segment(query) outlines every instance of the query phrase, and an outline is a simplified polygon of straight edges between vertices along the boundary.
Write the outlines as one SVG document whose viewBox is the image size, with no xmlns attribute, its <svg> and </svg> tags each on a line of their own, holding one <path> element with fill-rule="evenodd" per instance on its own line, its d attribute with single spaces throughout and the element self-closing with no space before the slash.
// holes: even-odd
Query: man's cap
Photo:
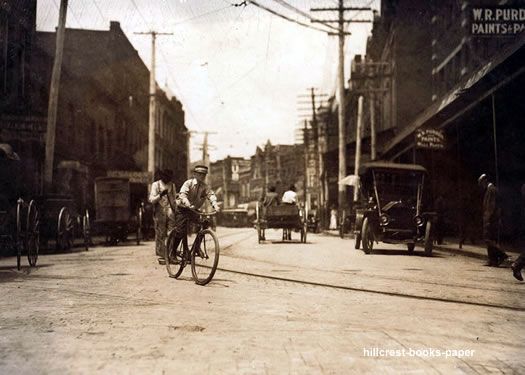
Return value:
<svg viewBox="0 0 525 375">
<path fill-rule="evenodd" d="M 194 172 L 196 173 L 200 173 L 207 174 L 208 172 L 208 167 L 204 165 L 196 165 L 194 168 Z"/>
</svg>

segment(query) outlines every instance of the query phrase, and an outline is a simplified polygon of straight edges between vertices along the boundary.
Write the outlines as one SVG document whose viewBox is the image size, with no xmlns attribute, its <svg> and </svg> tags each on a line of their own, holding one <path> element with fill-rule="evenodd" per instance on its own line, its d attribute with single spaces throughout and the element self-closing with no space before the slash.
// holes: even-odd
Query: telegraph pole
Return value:
<svg viewBox="0 0 525 375">
<path fill-rule="evenodd" d="M 155 140 L 156 96 L 156 80 L 155 76 L 156 54 L 156 37 L 159 35 L 173 35 L 173 33 L 161 33 L 153 31 L 147 32 L 136 32 L 137 35 L 151 35 L 151 65 L 150 74 L 149 97 L 149 117 L 148 140 L 148 170 L 153 176 L 155 169 Z"/>
<path fill-rule="evenodd" d="M 354 175 L 358 177 L 359 166 L 360 168 L 361 152 L 361 137 L 363 118 L 363 100 L 364 102 L 363 96 L 359 96 L 358 101 L 357 125 L 356 134 L 356 149 L 355 154 Z M 359 195 L 359 191 L 358 186 L 354 186 L 354 202 L 357 202 Z"/>
<path fill-rule="evenodd" d="M 46 133 L 45 154 L 44 177 L 44 190 L 46 193 L 51 192 L 53 177 L 54 154 L 56 131 L 57 110 L 63 52 L 63 50 L 68 0 L 61 0 L 59 14 L 59 22 L 56 35 L 56 43 L 55 56 L 52 73 L 50 88 L 48 107 L 48 112 Z"/>
<path fill-rule="evenodd" d="M 344 48 L 345 36 L 350 34 L 344 30 L 345 23 L 354 23 L 372 22 L 369 20 L 344 20 L 345 11 L 355 11 L 372 10 L 368 7 L 344 7 L 344 0 L 338 0 L 338 8 L 314 8 L 310 11 L 326 12 L 325 11 L 338 11 L 338 20 L 312 20 L 312 22 L 325 23 L 338 23 L 338 33 L 329 33 L 329 35 L 337 35 L 339 39 L 339 46 L 338 53 L 339 57 L 338 72 L 338 130 L 339 150 L 338 159 L 339 163 L 338 176 L 338 181 L 346 177 L 346 124 L 345 111 L 346 107 L 345 102 L 345 90 L 344 86 L 345 82 L 344 73 Z M 346 186 L 338 184 L 338 205 L 340 210 L 344 209 L 345 203 L 345 198 Z"/>
</svg>

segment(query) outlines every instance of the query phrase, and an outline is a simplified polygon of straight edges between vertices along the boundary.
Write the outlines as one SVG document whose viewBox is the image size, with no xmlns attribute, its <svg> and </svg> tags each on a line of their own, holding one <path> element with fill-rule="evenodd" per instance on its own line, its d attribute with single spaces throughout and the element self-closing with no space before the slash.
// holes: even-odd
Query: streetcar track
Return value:
<svg viewBox="0 0 525 375">
<path fill-rule="evenodd" d="M 424 300 L 447 303 L 468 305 L 480 307 L 484 307 L 508 310 L 525 312 L 525 308 L 496 304 L 492 304 L 477 302 L 466 301 L 455 299 L 451 299 L 436 297 L 423 296 L 394 292 L 390 292 L 372 289 L 354 287 L 315 282 L 295 279 L 269 275 L 253 273 L 218 267 L 217 270 L 247 276 L 286 282 L 305 285 L 350 291 L 353 291 L 365 293 L 385 295 L 389 296 L 409 299 Z"/>
<path fill-rule="evenodd" d="M 525 312 L 525 308 L 498 304 L 494 304 L 468 301 L 456 299 L 426 296 L 417 295 L 397 292 L 391 292 L 373 289 L 353 287 L 341 285 L 328 284 L 290 278 L 268 275 L 218 267 L 217 270 L 230 273 L 253 277 L 292 283 L 306 285 L 342 290 L 384 295 L 401 298 L 432 301 L 446 303 L 483 307 L 492 308 L 515 311 Z M 481 288 L 450 284 L 451 287 L 461 287 L 467 289 L 481 290 L 485 291 L 487 288 Z M 235 245 L 251 237 L 251 233 L 249 237 L 244 237 L 228 245 L 224 249 L 230 248 Z M 436 282 L 424 282 L 431 285 L 444 285 Z M 399 278 L 387 277 L 380 277 L 382 278 L 400 280 Z M 242 257 L 236 257 L 242 259 L 250 260 L 250 259 Z M 404 281 L 414 282 L 412 280 L 404 279 Z M 496 292 L 500 292 L 503 290 L 491 290 Z M 323 272 L 329 272 L 329 271 L 317 270 Z M 330 271 L 334 272 L 341 273 L 336 271 Z"/>
<path fill-rule="evenodd" d="M 508 290 L 502 289 L 498 289 L 487 287 L 480 287 L 458 284 L 454 284 L 438 282 L 434 282 L 423 280 L 416 280 L 404 277 L 401 277 L 369 275 L 361 272 L 360 277 L 365 277 L 375 279 L 381 278 L 385 280 L 404 281 L 412 283 L 417 282 L 417 284 L 423 284 L 431 286 L 437 286 L 441 287 L 444 286 L 469 290 L 500 292 L 502 292 L 515 294 L 521 297 L 522 293 L 520 290 L 512 289 Z M 292 267 L 285 264 L 279 264 L 261 260 L 253 257 L 247 257 L 228 254 L 229 257 L 242 260 L 260 262 L 275 266 L 285 266 Z M 313 270 L 317 272 L 321 272 L 333 274 L 347 275 L 350 272 L 314 268 L 310 268 L 307 270 Z M 225 247 L 229 248 L 243 241 L 251 236 L 243 238 Z M 364 270 L 357 270 L 360 272 Z M 294 266 L 296 268 L 300 267 Z"/>
</svg>

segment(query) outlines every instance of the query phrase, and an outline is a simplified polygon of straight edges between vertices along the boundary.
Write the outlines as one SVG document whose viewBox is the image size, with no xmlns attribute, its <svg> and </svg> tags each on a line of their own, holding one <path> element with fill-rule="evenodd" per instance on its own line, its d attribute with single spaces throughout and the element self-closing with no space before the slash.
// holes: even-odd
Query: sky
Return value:
<svg viewBox="0 0 525 375">
<path fill-rule="evenodd" d="M 182 102 L 186 117 L 186 125 L 192 132 L 190 157 L 192 161 L 201 159 L 201 152 L 198 148 L 203 139 L 203 131 L 216 132 L 209 135 L 210 157 L 212 161 L 229 156 L 249 157 L 255 153 L 256 147 L 265 144 L 269 140 L 274 144 L 294 144 L 294 133 L 304 109 L 300 96 L 308 93 L 308 88 L 315 87 L 319 93 L 331 95 L 336 91 L 338 48 L 337 37 L 285 20 L 251 4 L 236 6 L 242 0 L 68 0 L 67 28 L 108 30 L 110 21 L 117 21 L 147 66 L 151 68 L 151 40 L 149 36 L 134 33 L 152 31 L 174 34 L 157 37 L 156 79 L 159 85 Z M 317 18 L 336 19 L 336 12 L 312 13 L 309 8 L 337 6 L 337 0 L 257 0 L 258 3 L 292 19 L 314 26 L 306 17 L 290 9 L 288 4 Z M 350 60 L 354 54 L 365 54 L 366 40 L 372 24 L 356 23 L 349 26 L 350 35 L 346 40 L 345 50 L 346 66 L 345 79 L 348 80 Z M 37 31 L 53 31 L 57 25 L 60 0 L 37 0 Z M 377 8 L 378 0 L 346 0 L 344 5 Z M 371 12 L 348 12 L 347 18 L 372 19 Z"/>
</svg>

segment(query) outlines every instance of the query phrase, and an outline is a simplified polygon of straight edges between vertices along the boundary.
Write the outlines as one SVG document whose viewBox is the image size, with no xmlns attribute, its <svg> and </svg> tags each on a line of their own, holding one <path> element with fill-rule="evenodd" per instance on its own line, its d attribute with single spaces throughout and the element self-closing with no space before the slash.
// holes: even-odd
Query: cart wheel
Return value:
<svg viewBox="0 0 525 375">
<path fill-rule="evenodd" d="M 22 199 L 18 199 L 17 203 L 16 224 L 16 234 L 15 243 L 17 254 L 17 269 L 20 270 L 21 268 L 21 256 L 23 244 L 22 237 L 22 225 L 21 227 L 22 219 L 22 209 L 23 201 Z"/>
<path fill-rule="evenodd" d="M 60 211 L 58 219 L 57 229 L 56 250 L 68 250 L 72 248 L 74 237 L 74 225 L 73 220 L 71 216 L 67 207 L 63 207 Z"/>
<path fill-rule="evenodd" d="M 136 240 L 136 244 L 139 245 L 142 238 L 142 230 L 143 212 L 143 208 L 140 206 L 139 206 L 137 214 L 137 221 Z"/>
<path fill-rule="evenodd" d="M 413 255 L 415 247 L 415 243 L 408 243 L 407 246 L 408 251 L 409 255 Z"/>
<path fill-rule="evenodd" d="M 34 200 L 31 200 L 29 204 L 27 216 L 26 236 L 25 240 L 28 260 L 30 266 L 32 267 L 36 266 L 39 250 L 40 243 L 39 230 L 40 230 L 39 213 Z"/>
<path fill-rule="evenodd" d="M 90 231 L 91 233 L 90 224 L 89 211 L 86 209 L 84 216 L 82 218 L 82 227 L 84 244 L 85 250 L 88 251 L 91 243 L 91 236 Z"/>
<path fill-rule="evenodd" d="M 368 218 L 365 218 L 363 222 L 362 231 L 362 241 L 363 249 L 365 254 L 370 254 L 373 248 L 373 242 L 374 240 L 372 231 L 369 223 Z"/>
<path fill-rule="evenodd" d="M 433 244 L 433 238 L 432 225 L 431 221 L 427 221 L 425 231 L 425 235 L 424 246 L 425 256 L 429 256 L 428 257 L 432 256 Z"/>
</svg>

